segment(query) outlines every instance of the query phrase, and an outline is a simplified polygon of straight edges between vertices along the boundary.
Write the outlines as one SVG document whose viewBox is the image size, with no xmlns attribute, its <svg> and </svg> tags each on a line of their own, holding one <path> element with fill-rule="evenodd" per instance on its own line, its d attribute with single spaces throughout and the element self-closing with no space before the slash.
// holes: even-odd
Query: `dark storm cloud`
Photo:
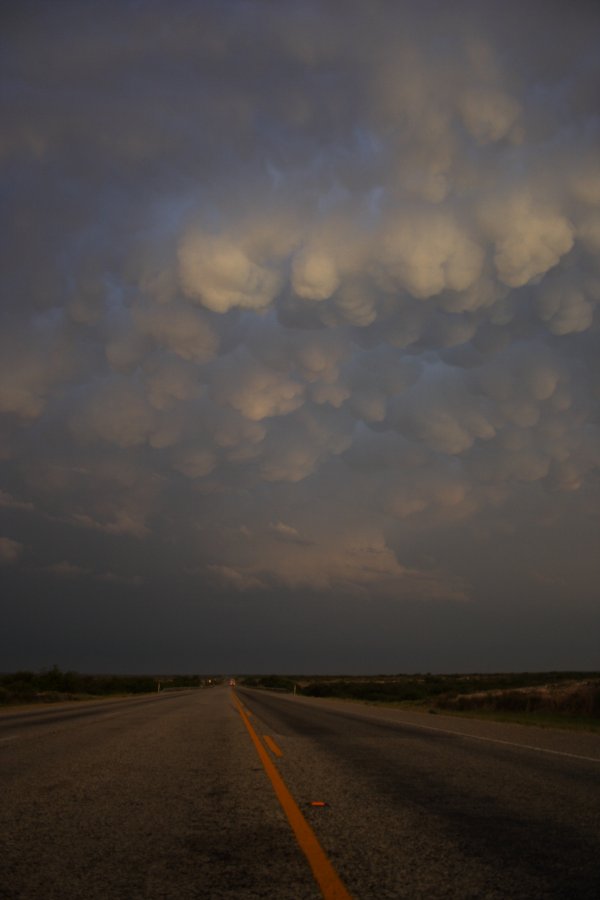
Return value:
<svg viewBox="0 0 600 900">
<path fill-rule="evenodd" d="M 328 635 L 347 610 L 344 644 L 350 648 L 369 610 L 406 609 L 407 627 L 418 630 L 414 604 L 424 604 L 433 623 L 472 608 L 485 665 L 486 627 L 511 606 L 497 591 L 497 574 L 509 561 L 511 584 L 532 608 L 587 610 L 597 577 L 597 555 L 587 537 L 597 525 L 600 448 L 597 317 L 600 288 L 600 153 L 598 16 L 592 4 L 406 3 L 17 3 L 4 14 L 4 127 L 0 147 L 4 198 L 3 294 L 0 367 L 0 563 L 18 602 L 36 611 L 42 585 L 64 584 L 81 591 L 84 624 L 123 599 L 124 633 L 147 596 L 147 626 L 158 642 L 156 654 L 177 669 L 177 637 L 200 616 L 221 648 L 227 609 L 261 609 L 275 597 L 284 631 L 303 614 L 298 592 L 320 599 Z M 376 668 L 390 612 L 360 659 L 339 649 L 339 667 Z M 523 637 L 496 665 L 543 660 Z M 158 583 L 171 585 L 163 602 L 172 610 L 167 643 L 154 600 Z M 577 625 L 570 665 L 595 665 Z M 241 653 L 246 666 L 275 658 L 272 634 L 259 654 Z M 422 667 L 432 668 L 441 645 L 422 639 Z M 459 669 L 465 647 L 457 640 L 441 656 Z"/>
</svg>

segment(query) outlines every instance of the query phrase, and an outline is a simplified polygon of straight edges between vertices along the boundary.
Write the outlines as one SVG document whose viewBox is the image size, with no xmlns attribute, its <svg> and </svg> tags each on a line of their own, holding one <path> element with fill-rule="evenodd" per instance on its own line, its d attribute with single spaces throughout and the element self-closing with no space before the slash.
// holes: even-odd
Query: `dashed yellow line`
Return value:
<svg viewBox="0 0 600 900">
<path fill-rule="evenodd" d="M 282 757 L 283 753 L 274 740 L 268 735 L 263 735 L 263 740 L 267 746 L 276 757 Z"/>
<path fill-rule="evenodd" d="M 308 861 L 323 896 L 324 900 L 352 900 L 351 896 L 327 857 L 313 831 L 305 819 L 249 720 L 248 716 L 237 696 L 233 693 L 233 698 L 261 761 L 298 842 Z"/>
</svg>

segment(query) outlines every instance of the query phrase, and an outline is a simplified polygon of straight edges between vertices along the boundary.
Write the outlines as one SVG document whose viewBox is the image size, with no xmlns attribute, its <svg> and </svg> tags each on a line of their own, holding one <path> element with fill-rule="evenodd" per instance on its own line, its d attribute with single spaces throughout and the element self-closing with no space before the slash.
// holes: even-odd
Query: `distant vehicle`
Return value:
<svg viewBox="0 0 600 900">
<path fill-rule="evenodd" d="M 228 682 L 229 686 L 233 687 L 236 686 L 236 682 L 234 678 L 230 678 Z"/>
</svg>

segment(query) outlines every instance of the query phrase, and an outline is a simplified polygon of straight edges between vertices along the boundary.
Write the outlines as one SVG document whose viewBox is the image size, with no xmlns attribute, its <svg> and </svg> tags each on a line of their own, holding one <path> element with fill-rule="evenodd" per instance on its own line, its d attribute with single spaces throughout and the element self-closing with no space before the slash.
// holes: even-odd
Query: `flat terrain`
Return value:
<svg viewBox="0 0 600 900">
<path fill-rule="evenodd" d="M 349 892 L 356 898 L 595 898 L 600 897 L 600 736 L 560 732 L 237 689 L 257 736 L 272 738 L 267 752 Z M 272 898 L 296 900 L 321 896 L 228 688 L 0 712 L 0 897 L 56 900 L 128 898 Z"/>
</svg>

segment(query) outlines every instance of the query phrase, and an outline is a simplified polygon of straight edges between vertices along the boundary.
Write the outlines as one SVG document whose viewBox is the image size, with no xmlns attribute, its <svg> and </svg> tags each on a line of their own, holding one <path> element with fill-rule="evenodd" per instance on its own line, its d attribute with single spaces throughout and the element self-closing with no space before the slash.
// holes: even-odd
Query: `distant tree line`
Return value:
<svg viewBox="0 0 600 900">
<path fill-rule="evenodd" d="M 73 671 L 63 671 L 56 665 L 51 668 L 37 672 L 23 670 L 12 673 L 0 675 L 0 703 L 30 702 L 38 700 L 48 702 L 75 697 L 88 696 L 93 697 L 120 694 L 135 694 L 156 692 L 160 684 L 162 690 L 202 687 L 217 683 L 217 679 L 210 679 L 197 675 L 179 675 L 167 677 L 158 677 L 143 675 L 97 675 L 83 674 Z"/>
</svg>

